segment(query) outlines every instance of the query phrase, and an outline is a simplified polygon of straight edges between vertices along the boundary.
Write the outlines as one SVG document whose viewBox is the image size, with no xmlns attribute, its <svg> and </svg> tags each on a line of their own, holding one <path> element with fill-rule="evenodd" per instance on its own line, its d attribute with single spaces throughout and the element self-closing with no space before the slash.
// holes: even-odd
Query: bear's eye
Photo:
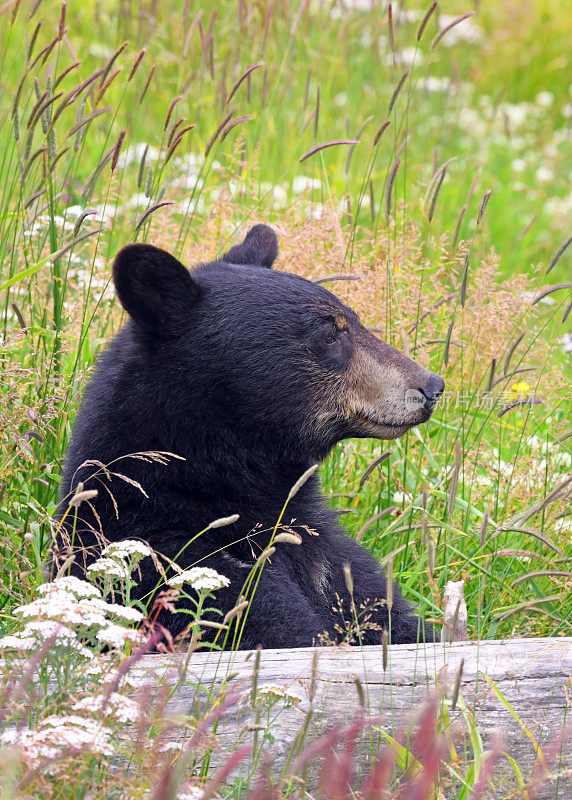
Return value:
<svg viewBox="0 0 572 800">
<path fill-rule="evenodd" d="M 339 330 L 333 322 L 329 322 L 326 327 L 323 334 L 323 341 L 327 344 L 332 344 L 338 339 Z"/>
</svg>

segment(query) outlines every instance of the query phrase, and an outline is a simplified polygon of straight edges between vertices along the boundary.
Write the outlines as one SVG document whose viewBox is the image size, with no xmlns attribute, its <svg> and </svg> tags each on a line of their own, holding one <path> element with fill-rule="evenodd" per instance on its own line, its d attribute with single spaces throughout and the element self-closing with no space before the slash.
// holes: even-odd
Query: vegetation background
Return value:
<svg viewBox="0 0 572 800">
<path fill-rule="evenodd" d="M 445 376 L 448 389 L 432 421 L 395 443 L 346 441 L 335 450 L 323 468 L 323 483 L 351 532 L 382 560 L 423 615 L 442 621 L 445 584 L 464 579 L 471 638 L 572 634 L 571 430 L 570 425 L 572 138 L 572 15 L 559 0 L 501 0 L 388 3 L 369 0 L 222 2 L 100 0 L 80 3 L 14 1 L 0 6 L 0 628 L 7 634 L 19 623 L 13 609 L 35 597 L 50 539 L 63 457 L 82 390 L 97 355 L 121 325 L 121 311 L 111 292 L 109 265 L 117 249 L 131 240 L 146 240 L 168 248 L 189 264 L 221 254 L 254 221 L 274 223 L 281 238 L 280 268 L 323 280 L 387 340 Z"/>
</svg>

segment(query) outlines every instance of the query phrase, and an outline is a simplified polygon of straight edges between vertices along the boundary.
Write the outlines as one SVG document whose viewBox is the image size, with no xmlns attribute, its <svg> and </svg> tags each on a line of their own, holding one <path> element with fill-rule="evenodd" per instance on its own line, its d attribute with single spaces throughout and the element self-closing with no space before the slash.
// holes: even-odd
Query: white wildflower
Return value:
<svg viewBox="0 0 572 800">
<path fill-rule="evenodd" d="M 64 230 L 73 230 L 74 224 L 68 221 L 63 217 L 59 215 L 54 215 L 53 220 L 54 224 Z M 41 217 L 37 217 L 37 221 L 38 220 L 46 224 L 51 224 L 51 218 L 46 216 Z"/>
<path fill-rule="evenodd" d="M 124 205 L 124 208 L 133 208 L 137 209 L 146 208 L 150 204 L 150 200 L 145 193 L 141 192 L 135 194 L 128 198 Z"/>
<path fill-rule="evenodd" d="M 536 104 L 542 108 L 548 108 L 552 106 L 555 98 L 553 93 L 547 90 L 539 92 L 536 96 Z"/>
<path fill-rule="evenodd" d="M 101 710 L 103 703 L 103 695 L 92 695 L 82 699 L 82 700 L 75 702 L 71 707 L 73 711 L 96 713 Z"/>
<path fill-rule="evenodd" d="M 118 161 L 118 167 L 123 168 L 133 163 L 135 163 L 139 165 L 146 150 L 146 163 L 150 163 L 157 160 L 159 156 L 159 152 L 155 147 L 149 146 L 145 143 L 133 143 L 126 148 L 120 155 Z"/>
<path fill-rule="evenodd" d="M 524 172 L 527 168 L 527 164 L 525 160 L 521 158 L 516 158 L 511 163 L 511 167 L 514 172 L 520 173 Z"/>
<path fill-rule="evenodd" d="M 519 151 L 524 151 L 527 146 L 527 142 L 524 136 L 513 136 L 511 139 L 512 146 L 514 150 Z"/>
<path fill-rule="evenodd" d="M 194 567 L 172 577 L 168 582 L 173 587 L 181 586 L 184 584 L 188 584 L 197 591 L 215 591 L 225 587 L 229 586 L 231 580 L 212 569 L 205 567 Z"/>
<path fill-rule="evenodd" d="M 42 598 L 24 606 L 16 608 L 14 613 L 25 618 L 45 618 L 49 620 L 56 620 L 70 626 L 81 626 L 85 627 L 102 626 L 107 622 L 105 612 L 100 606 L 97 599 L 93 600 L 88 599 L 78 600 L 72 597 L 72 603 L 68 602 L 59 595 Z"/>
<path fill-rule="evenodd" d="M 138 561 L 145 557 L 149 556 L 153 553 L 148 546 L 137 540 L 126 540 L 112 543 L 105 547 L 101 555 L 105 557 L 125 559 L 131 559 Z"/>
<path fill-rule="evenodd" d="M 298 703 L 304 699 L 301 694 L 292 689 L 291 688 L 272 683 L 267 683 L 259 686 L 257 692 L 262 697 L 268 697 L 276 699 L 284 699 L 289 702 Z"/>
<path fill-rule="evenodd" d="M 448 47 L 451 47 L 459 42 L 463 42 L 473 44 L 480 42 L 483 36 L 481 28 L 471 19 L 465 19 L 447 32 L 442 40 L 442 44 Z M 445 28 L 458 18 L 451 15 L 439 14 L 439 24 L 441 29 Z"/>
<path fill-rule="evenodd" d="M 57 590 L 64 591 L 74 595 L 77 598 L 84 598 L 101 597 L 101 593 L 98 588 L 89 583 L 74 576 L 64 576 L 54 580 L 53 582 L 41 584 L 36 591 L 41 595 L 48 594 L 52 591 L 55 586 Z"/>
<path fill-rule="evenodd" d="M 274 208 L 282 208 L 286 206 L 288 201 L 288 194 L 287 190 L 283 185 L 277 184 L 272 189 L 272 200 Z"/>
<path fill-rule="evenodd" d="M 186 173 L 173 181 L 172 185 L 194 192 L 198 194 L 202 193 L 206 185 L 205 180 L 196 173 Z"/>
<path fill-rule="evenodd" d="M 198 172 L 204 163 L 204 159 L 203 155 L 191 151 L 182 156 L 178 156 L 175 160 L 174 164 L 186 172 Z M 222 165 L 217 161 L 213 161 L 211 165 L 211 169 L 220 170 Z"/>
<path fill-rule="evenodd" d="M 348 10 L 363 11 L 371 11 L 372 5 L 371 0 L 346 0 L 343 4 L 344 8 Z"/>
<path fill-rule="evenodd" d="M 116 206 L 110 203 L 103 203 L 93 207 L 94 214 L 89 217 L 91 221 L 101 223 L 105 223 L 113 219 L 117 210 Z"/>
<path fill-rule="evenodd" d="M 82 675 L 87 676 L 95 677 L 96 676 L 102 676 L 104 671 L 100 663 L 92 658 L 90 662 L 82 667 Z"/>
<path fill-rule="evenodd" d="M 146 617 L 143 613 L 134 607 L 121 605 L 122 604 L 109 603 L 105 603 L 105 608 L 106 612 L 127 622 L 136 623 L 140 622 Z"/>
<path fill-rule="evenodd" d="M 396 10 L 396 16 L 400 23 L 410 23 L 419 22 L 423 16 L 422 12 L 418 9 L 404 9 L 400 4 Z"/>
<path fill-rule="evenodd" d="M 512 464 L 508 463 L 501 459 L 492 468 L 496 468 L 500 476 L 507 480 L 511 480 L 513 476 L 514 469 Z"/>
<path fill-rule="evenodd" d="M 73 631 L 56 621 L 50 620 L 37 620 L 39 621 L 28 622 L 25 626 L 22 635 L 35 635 L 42 639 L 46 640 L 55 635 L 56 637 L 55 644 L 65 644 L 73 642 L 77 642 L 77 636 Z"/>
<path fill-rule="evenodd" d="M 204 214 L 206 206 L 205 205 L 205 200 L 203 194 L 196 194 L 190 196 L 183 209 L 183 203 L 181 203 L 182 214 L 185 215 Z"/>
<path fill-rule="evenodd" d="M 283 208 L 288 202 L 288 192 L 287 188 L 288 184 L 284 185 L 278 183 L 274 184 L 267 181 L 262 181 L 258 188 L 262 197 L 271 197 L 274 208 Z"/>
<path fill-rule="evenodd" d="M 477 110 L 469 107 L 464 107 L 459 110 L 458 118 L 458 122 L 461 128 L 471 133 L 475 133 L 479 135 L 486 130 L 480 115 Z"/>
<path fill-rule="evenodd" d="M 539 452 L 542 445 L 540 438 L 536 434 L 528 438 L 527 443 L 530 448 L 533 452 Z"/>
<path fill-rule="evenodd" d="M 428 92 L 439 92 L 443 91 L 447 92 L 454 89 L 454 86 L 448 78 L 432 76 L 427 76 L 427 77 L 420 79 L 417 86 L 420 90 Z"/>
<path fill-rule="evenodd" d="M 117 692 L 113 692 L 107 699 L 104 706 L 105 695 L 103 693 L 85 697 L 73 704 L 72 710 L 80 712 L 87 712 L 96 714 L 104 710 L 106 715 L 115 717 L 120 723 L 132 723 L 137 721 L 140 716 L 140 707 L 135 701 Z"/>
<path fill-rule="evenodd" d="M 36 647 L 39 647 L 44 641 L 54 637 L 54 646 L 64 646 L 75 651 L 79 655 L 88 660 L 93 659 L 93 654 L 89 649 L 82 645 L 74 631 L 66 627 L 59 622 L 54 620 L 38 620 L 36 621 L 28 622 L 21 633 L 22 638 L 34 636 L 36 639 Z"/>
<path fill-rule="evenodd" d="M 116 624 L 109 624 L 97 632 L 96 637 L 102 644 L 108 645 L 117 649 L 123 649 L 126 643 L 139 639 L 141 635 L 139 631 L 126 628 Z"/>
<path fill-rule="evenodd" d="M 93 42 L 88 46 L 87 51 L 88 53 L 96 58 L 106 60 L 110 58 L 113 54 L 113 49 L 106 44 L 97 42 Z"/>
<path fill-rule="evenodd" d="M 564 353 L 568 353 L 572 352 L 572 334 L 567 333 L 562 337 L 557 340 L 561 345 Z"/>
<path fill-rule="evenodd" d="M 45 584 L 40 587 L 41 595 L 38 599 L 15 609 L 14 613 L 24 619 L 33 619 L 60 622 L 69 627 L 100 628 L 109 625 L 108 615 L 130 623 L 138 623 L 144 619 L 144 615 L 138 609 L 104 601 L 100 593 L 96 588 L 77 579 L 65 578 L 49 584 Z M 91 596 L 78 598 L 64 587 L 73 588 L 77 592 L 90 594 Z"/>
<path fill-rule="evenodd" d="M 405 47 L 395 52 L 396 61 L 400 63 L 403 66 L 411 66 L 416 62 L 418 63 L 423 60 L 424 56 L 423 52 L 414 47 Z M 386 56 L 386 63 L 393 64 L 393 53 Z"/>
<path fill-rule="evenodd" d="M 146 688 L 152 689 L 155 684 L 155 679 L 160 680 L 164 679 L 165 675 L 158 675 L 152 670 L 145 669 L 138 671 L 131 670 L 120 676 L 119 685 L 122 687 L 139 690 Z"/>
<path fill-rule="evenodd" d="M 479 473 L 479 474 L 475 475 L 473 479 L 474 483 L 478 486 L 487 488 L 492 486 L 493 484 L 492 478 L 487 474 L 483 474 Z"/>
<path fill-rule="evenodd" d="M 38 645 L 38 641 L 36 637 L 32 636 L 25 636 L 21 634 L 12 634 L 0 638 L 0 649 L 2 650 L 7 649 L 20 651 L 33 650 L 37 649 Z"/>
<path fill-rule="evenodd" d="M 10 726 L 0 733 L 0 743 L 3 744 L 8 745 L 16 743 L 18 738 L 18 729 L 14 726 Z"/>
<path fill-rule="evenodd" d="M 93 654 L 78 641 L 74 632 L 64 627 L 56 621 L 38 621 L 28 623 L 21 632 L 0 638 L 0 650 L 6 650 L 27 651 L 36 650 L 42 645 L 44 641 L 54 636 L 53 646 L 65 646 L 73 650 L 85 659 L 92 659 Z"/>
<path fill-rule="evenodd" d="M 536 180 L 540 183 L 548 183 L 554 179 L 554 171 L 550 167 L 542 166 L 537 169 L 535 174 Z"/>
<path fill-rule="evenodd" d="M 537 109 L 531 103 L 522 102 L 517 104 L 509 103 L 504 103 L 499 106 L 500 115 L 504 115 L 511 128 L 517 128 L 522 126 L 526 121 L 532 110 L 533 111 Z"/>
<path fill-rule="evenodd" d="M 364 28 L 361 32 L 359 42 L 360 46 L 365 49 L 369 48 L 373 42 L 373 38 L 371 28 Z M 385 49 L 380 46 L 380 48 L 382 51 Z"/>
<path fill-rule="evenodd" d="M 22 617 L 45 616 L 49 616 L 49 609 L 52 607 L 56 608 L 77 602 L 75 596 L 68 592 L 59 590 L 55 587 L 50 594 L 46 594 L 31 603 L 20 606 L 14 609 L 15 614 Z"/>
<path fill-rule="evenodd" d="M 63 209 L 65 216 L 75 218 L 79 217 L 82 212 L 83 214 L 84 208 L 80 205 L 75 205 L 69 206 Z M 70 257 L 70 261 L 73 263 L 77 257 L 72 254 Z"/>
<path fill-rule="evenodd" d="M 110 558 L 100 558 L 87 568 L 87 573 L 95 576 L 99 576 L 115 578 L 126 579 L 130 577 L 130 571 L 126 565 L 120 562 Z"/>
<path fill-rule="evenodd" d="M 322 203 L 312 203 L 308 209 L 313 219 L 318 220 L 322 218 L 324 211 L 324 207 Z"/>
<path fill-rule="evenodd" d="M 124 724 L 137 722 L 141 715 L 141 708 L 136 702 L 117 693 L 115 702 L 112 696 L 113 710 L 113 715 L 115 719 Z"/>
<path fill-rule="evenodd" d="M 548 199 L 545 204 L 546 213 L 551 216 L 557 216 L 565 217 L 572 212 L 572 191 L 570 193 L 561 198 L 553 197 Z"/>
<path fill-rule="evenodd" d="M 407 493 L 398 491 L 394 493 L 393 500 L 394 504 L 398 505 L 402 505 L 404 503 L 411 501 L 411 496 Z"/>
<path fill-rule="evenodd" d="M 96 721 L 75 715 L 61 716 L 52 716 L 43 720 L 32 730 L 26 729 L 18 732 L 13 739 L 13 743 L 21 748 L 22 754 L 25 761 L 31 764 L 43 759 L 57 759 L 71 749 L 87 749 L 104 756 L 112 756 L 114 752 L 111 741 L 111 731 L 101 727 Z"/>
<path fill-rule="evenodd" d="M 188 786 L 182 791 L 177 794 L 177 800 L 202 800 L 204 797 L 204 790 L 197 786 Z"/>
<path fill-rule="evenodd" d="M 273 206 L 277 208 L 282 208 L 287 204 L 288 196 L 287 188 L 280 184 L 273 184 L 269 182 L 261 182 L 259 186 L 259 192 L 262 197 L 271 197 Z"/>
<path fill-rule="evenodd" d="M 308 191 L 321 189 L 322 183 L 319 179 L 306 176 L 296 176 L 292 182 L 292 190 L 294 194 L 300 194 Z"/>
</svg>

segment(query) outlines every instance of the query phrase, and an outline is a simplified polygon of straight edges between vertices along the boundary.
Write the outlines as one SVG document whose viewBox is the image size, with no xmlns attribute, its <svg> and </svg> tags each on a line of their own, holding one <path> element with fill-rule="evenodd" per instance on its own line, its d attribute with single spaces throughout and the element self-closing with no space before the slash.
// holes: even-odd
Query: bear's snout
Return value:
<svg viewBox="0 0 572 800">
<path fill-rule="evenodd" d="M 445 383 L 442 377 L 436 374 L 432 373 L 429 379 L 423 388 L 420 389 L 425 399 L 425 407 L 432 412 L 437 402 L 443 393 L 445 387 Z"/>
<path fill-rule="evenodd" d="M 443 393 L 445 385 L 444 380 L 438 375 L 434 373 L 429 373 L 429 377 L 425 384 L 421 386 L 407 389 L 405 393 L 405 402 L 413 411 L 415 407 L 423 409 L 430 415 L 439 399 Z"/>
<path fill-rule="evenodd" d="M 358 334 L 350 372 L 349 404 L 364 435 L 376 435 L 382 438 L 396 438 L 413 426 L 427 422 L 445 388 L 443 379 L 401 352 L 375 337 L 369 331 L 363 330 Z"/>
</svg>

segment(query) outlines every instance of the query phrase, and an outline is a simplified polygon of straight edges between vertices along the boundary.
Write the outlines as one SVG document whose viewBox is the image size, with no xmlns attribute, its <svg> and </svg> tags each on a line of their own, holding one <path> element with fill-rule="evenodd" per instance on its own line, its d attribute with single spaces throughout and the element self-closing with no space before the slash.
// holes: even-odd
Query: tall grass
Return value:
<svg viewBox="0 0 572 800">
<path fill-rule="evenodd" d="M 570 635 L 572 612 L 569 360 L 558 341 L 569 331 L 570 195 L 566 180 L 572 102 L 563 76 L 569 63 L 570 20 L 558 3 L 532 3 L 528 27 L 503 4 L 481 3 L 478 15 L 457 23 L 465 6 L 383 5 L 353 11 L 341 2 L 291 5 L 287 2 L 196 7 L 164 0 L 157 4 L 87 3 L 80 8 L 45 0 L 41 3 L 10 2 L 2 7 L 0 78 L 4 100 L 0 120 L 0 372 L 0 627 L 7 633 L 19 624 L 13 608 L 35 596 L 49 544 L 63 456 L 82 389 L 99 351 L 118 329 L 122 318 L 110 288 L 109 261 L 120 246 L 136 238 L 165 246 L 191 263 L 218 255 L 251 221 L 273 221 L 281 235 L 281 267 L 323 282 L 359 311 L 364 321 L 386 339 L 445 376 L 448 391 L 431 423 L 390 444 L 351 441 L 339 445 L 323 467 L 323 483 L 349 530 L 390 567 L 405 592 L 425 616 L 442 622 L 446 582 L 464 579 L 470 636 Z M 525 46 L 533 55 L 526 70 L 519 55 Z M 86 768 L 93 778 L 101 768 L 91 760 Z M 533 66 L 550 62 L 550 72 Z"/>
<path fill-rule="evenodd" d="M 477 178 L 462 147 L 445 160 L 438 149 L 429 164 L 424 150 L 431 125 L 455 109 L 466 114 L 472 89 L 452 81 L 448 95 L 423 88 L 429 72 L 444 72 L 454 53 L 487 46 L 484 31 L 462 36 L 463 27 L 476 24 L 395 8 L 390 19 L 378 6 L 364 12 L 301 8 L 284 15 L 275 8 L 239 10 L 238 16 L 183 12 L 182 28 L 169 5 L 121 16 L 113 3 L 70 15 L 63 5 L 45 3 L 39 9 L 11 6 L 5 9 L 3 81 L 12 91 L 0 131 L 2 146 L 0 231 L 3 383 L 0 396 L 4 440 L 0 464 L 3 495 L 4 606 L 27 595 L 38 581 L 50 534 L 47 520 L 54 508 L 61 463 L 79 392 L 98 351 L 121 322 L 109 286 L 108 262 L 118 247 L 131 239 L 150 239 L 175 250 L 190 262 L 220 253 L 241 225 L 259 217 L 275 221 L 281 233 L 284 266 L 316 279 L 347 272 L 363 280 L 330 283 L 385 338 L 446 374 L 450 395 L 436 421 L 392 446 L 392 457 L 374 470 L 354 497 L 362 472 L 380 451 L 374 442 L 339 447 L 323 472 L 327 489 L 353 495 L 345 520 L 355 532 L 394 504 L 398 507 L 367 528 L 364 539 L 381 558 L 392 554 L 409 594 L 438 619 L 447 579 L 466 576 L 472 634 L 491 636 L 518 632 L 563 633 L 569 630 L 569 524 L 559 495 L 553 503 L 549 495 L 569 470 L 562 355 L 549 349 L 564 332 L 565 289 L 534 299 L 544 285 L 541 266 L 498 286 L 510 263 L 490 252 L 491 222 L 501 215 L 517 240 L 514 216 L 500 213 L 509 184 L 489 175 L 486 161 Z M 563 236 L 550 243 L 550 279 L 557 286 L 569 256 Z M 507 530 L 512 515 L 547 497 L 532 523 Z M 500 115 L 517 117 L 516 106 L 501 104 L 490 118 L 481 110 L 479 124 L 493 131 Z M 541 105 L 518 112 L 534 131 L 543 113 Z M 447 188 L 468 192 L 456 209 Z M 378 61 L 382 69 L 367 100 L 367 90 Z M 447 123 L 441 133 L 459 132 L 464 122 Z M 232 25 L 239 26 L 241 47 L 229 33 Z M 445 46 L 452 35 L 460 37 L 458 45 Z M 487 532 L 478 533 L 487 514 Z M 332 68 L 323 70 L 325 52 Z"/>
</svg>

